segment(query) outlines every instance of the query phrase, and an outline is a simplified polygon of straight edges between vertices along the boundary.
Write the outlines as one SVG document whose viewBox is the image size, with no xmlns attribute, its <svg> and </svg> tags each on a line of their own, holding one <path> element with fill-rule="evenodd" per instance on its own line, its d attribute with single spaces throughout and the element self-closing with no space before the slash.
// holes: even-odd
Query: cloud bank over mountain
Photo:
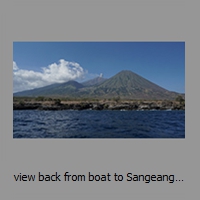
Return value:
<svg viewBox="0 0 200 200">
<path fill-rule="evenodd" d="M 41 72 L 37 72 L 32 70 L 20 69 L 15 61 L 13 61 L 13 92 L 17 92 L 41 87 L 55 83 L 60 83 L 65 82 L 70 80 L 74 80 L 82 78 L 87 72 L 78 63 L 74 62 L 70 62 L 63 59 L 60 59 L 58 63 L 53 63 L 47 66 L 48 67 L 43 67 Z"/>
</svg>

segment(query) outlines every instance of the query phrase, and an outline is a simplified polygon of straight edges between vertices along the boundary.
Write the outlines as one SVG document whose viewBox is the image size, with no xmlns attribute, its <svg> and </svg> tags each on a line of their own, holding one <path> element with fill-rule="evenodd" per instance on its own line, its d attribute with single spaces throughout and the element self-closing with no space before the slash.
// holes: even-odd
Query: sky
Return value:
<svg viewBox="0 0 200 200">
<path fill-rule="evenodd" d="M 74 80 L 81 82 L 100 76 L 107 78 L 111 77 L 123 70 L 129 70 L 170 91 L 185 93 L 185 42 L 13 42 L 13 92 L 16 92 L 41 87 L 55 83 L 59 83 L 66 82 L 70 80 Z"/>
</svg>

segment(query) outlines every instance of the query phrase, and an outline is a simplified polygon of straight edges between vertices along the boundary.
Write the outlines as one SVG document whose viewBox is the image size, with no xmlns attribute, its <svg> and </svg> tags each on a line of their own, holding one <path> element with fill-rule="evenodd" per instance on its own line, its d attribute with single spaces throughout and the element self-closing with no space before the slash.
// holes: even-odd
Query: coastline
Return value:
<svg viewBox="0 0 200 200">
<path fill-rule="evenodd" d="M 179 102 L 175 101 L 161 100 L 163 101 L 127 101 L 113 102 L 115 101 L 107 102 L 100 101 L 98 102 L 94 102 L 72 101 L 33 101 L 13 102 L 13 110 L 122 110 L 120 111 L 129 110 L 185 110 L 185 103 L 183 104 Z"/>
</svg>

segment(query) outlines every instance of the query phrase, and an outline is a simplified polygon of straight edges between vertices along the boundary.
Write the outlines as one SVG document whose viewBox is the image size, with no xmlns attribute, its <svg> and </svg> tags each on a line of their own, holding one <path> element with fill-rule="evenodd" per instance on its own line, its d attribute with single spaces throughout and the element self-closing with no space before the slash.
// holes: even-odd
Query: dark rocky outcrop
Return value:
<svg viewBox="0 0 200 200">
<path fill-rule="evenodd" d="M 15 102 L 13 104 L 13 110 L 28 110 L 32 109 L 43 110 L 90 110 L 185 110 L 185 104 L 182 104 L 170 101 L 165 101 L 159 102 L 150 101 L 146 102 L 137 102 L 125 103 L 127 102 L 121 103 L 109 103 L 111 102 L 105 103 L 87 103 L 83 102 L 77 103 L 66 103 L 56 102 L 51 104 L 39 103 L 27 102 L 23 103 Z"/>
</svg>

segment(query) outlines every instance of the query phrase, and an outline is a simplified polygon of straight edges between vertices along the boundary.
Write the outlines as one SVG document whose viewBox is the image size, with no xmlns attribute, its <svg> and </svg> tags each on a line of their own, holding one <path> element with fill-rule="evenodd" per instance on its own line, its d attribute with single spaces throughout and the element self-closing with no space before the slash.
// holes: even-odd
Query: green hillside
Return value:
<svg viewBox="0 0 200 200">
<path fill-rule="evenodd" d="M 158 99 L 162 100 L 163 99 L 167 99 L 171 100 L 176 98 L 179 94 L 175 92 L 171 92 L 159 86 L 136 74 L 131 71 L 124 70 L 109 79 L 106 80 L 100 77 L 98 77 L 89 81 L 85 82 L 81 84 L 75 81 L 70 81 L 63 83 L 50 85 L 44 87 L 26 91 L 15 93 L 14 92 L 13 96 L 58 96 L 67 97 L 88 98 L 110 98 L 119 97 L 122 99 L 145 99 L 154 100 Z"/>
</svg>

